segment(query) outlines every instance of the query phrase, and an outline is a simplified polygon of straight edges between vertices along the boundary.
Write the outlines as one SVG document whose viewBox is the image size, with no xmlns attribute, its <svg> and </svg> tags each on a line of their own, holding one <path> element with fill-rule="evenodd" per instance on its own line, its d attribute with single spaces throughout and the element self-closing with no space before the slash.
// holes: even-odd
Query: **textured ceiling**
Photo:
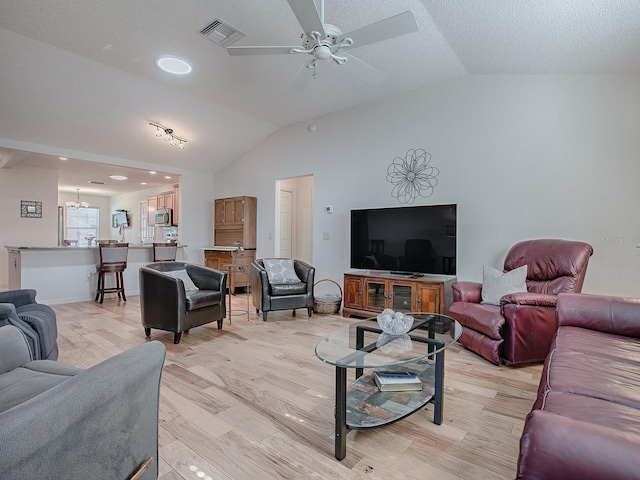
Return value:
<svg viewBox="0 0 640 480">
<path fill-rule="evenodd" d="M 320 64 L 317 77 L 302 92 L 290 93 L 287 86 L 307 59 L 305 55 L 229 56 L 224 49 L 199 34 L 216 16 L 247 34 L 236 45 L 299 45 L 301 29 L 286 0 L 187 0 L 175 1 L 85 0 L 0 0 L 0 147 L 148 168 L 152 164 L 173 172 L 184 168 L 213 173 L 250 149 L 280 127 L 417 88 L 471 74 L 523 74 L 640 73 L 640 3 L 636 0 L 535 0 L 524 1 L 502 0 L 371 0 L 325 0 L 325 21 L 347 32 L 408 10 L 414 13 L 420 30 L 404 36 L 349 51 L 388 75 L 381 85 L 373 88 L 331 62 Z M 156 69 L 154 59 L 163 53 L 179 56 L 193 63 L 193 73 L 179 78 Z M 154 137 L 149 121 L 162 123 L 190 141 L 181 152 Z"/>
</svg>

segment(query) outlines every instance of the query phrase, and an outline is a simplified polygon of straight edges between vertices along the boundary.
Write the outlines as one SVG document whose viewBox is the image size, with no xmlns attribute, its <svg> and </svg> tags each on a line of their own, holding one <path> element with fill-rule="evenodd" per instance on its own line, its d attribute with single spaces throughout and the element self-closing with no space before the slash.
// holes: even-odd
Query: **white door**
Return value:
<svg viewBox="0 0 640 480">
<path fill-rule="evenodd" d="M 292 258 L 292 215 L 293 205 L 292 207 L 293 197 L 291 191 L 281 190 L 280 193 L 280 247 L 279 256 L 283 258 Z"/>
</svg>

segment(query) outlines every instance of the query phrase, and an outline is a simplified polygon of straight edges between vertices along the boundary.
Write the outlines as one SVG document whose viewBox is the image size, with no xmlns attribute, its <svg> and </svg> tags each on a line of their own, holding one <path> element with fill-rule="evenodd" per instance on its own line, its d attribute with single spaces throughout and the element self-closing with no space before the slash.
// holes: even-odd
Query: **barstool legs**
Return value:
<svg viewBox="0 0 640 480">
<path fill-rule="evenodd" d="M 99 299 L 99 303 L 102 304 L 104 299 L 104 293 L 117 293 L 119 299 L 122 299 L 123 301 L 127 301 L 125 292 L 124 283 L 124 277 L 122 271 L 113 272 L 115 275 L 116 288 L 109 288 L 105 289 L 105 272 L 98 272 L 97 286 L 96 291 L 95 302 Z"/>
</svg>

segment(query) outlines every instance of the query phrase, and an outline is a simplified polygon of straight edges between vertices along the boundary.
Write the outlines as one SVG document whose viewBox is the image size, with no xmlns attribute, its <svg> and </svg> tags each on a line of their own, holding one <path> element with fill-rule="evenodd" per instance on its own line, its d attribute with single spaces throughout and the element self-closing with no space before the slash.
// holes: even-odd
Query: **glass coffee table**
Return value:
<svg viewBox="0 0 640 480">
<path fill-rule="evenodd" d="M 336 367 L 335 418 L 335 457 L 340 461 L 346 456 L 346 437 L 348 430 L 377 427 L 399 420 L 416 411 L 428 403 L 434 403 L 434 424 L 442 424 L 443 406 L 444 353 L 460 336 L 462 332 L 460 324 L 449 316 L 426 313 L 404 313 L 414 317 L 414 322 L 409 332 L 403 335 L 389 335 L 382 332 L 374 318 L 338 329 L 317 344 L 315 353 L 320 360 Z M 409 372 L 418 376 L 422 382 L 422 391 L 379 391 L 373 378 L 374 370 Z M 347 369 L 355 369 L 355 380 L 347 387 Z"/>
</svg>

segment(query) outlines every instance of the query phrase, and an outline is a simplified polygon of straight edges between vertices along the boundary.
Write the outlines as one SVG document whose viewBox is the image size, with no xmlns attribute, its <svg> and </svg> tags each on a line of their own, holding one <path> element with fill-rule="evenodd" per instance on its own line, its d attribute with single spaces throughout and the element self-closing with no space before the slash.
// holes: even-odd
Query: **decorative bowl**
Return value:
<svg viewBox="0 0 640 480">
<path fill-rule="evenodd" d="M 413 349 L 411 338 L 407 334 L 395 335 L 385 333 L 381 333 L 376 343 L 377 349 L 384 354 L 393 354 L 406 353 L 412 351 Z"/>
<path fill-rule="evenodd" d="M 400 312 L 395 312 L 390 309 L 385 309 L 382 313 L 377 316 L 377 322 L 383 332 L 393 335 L 401 335 L 407 333 L 413 325 L 414 319 L 412 316 L 408 316 Z"/>
</svg>

